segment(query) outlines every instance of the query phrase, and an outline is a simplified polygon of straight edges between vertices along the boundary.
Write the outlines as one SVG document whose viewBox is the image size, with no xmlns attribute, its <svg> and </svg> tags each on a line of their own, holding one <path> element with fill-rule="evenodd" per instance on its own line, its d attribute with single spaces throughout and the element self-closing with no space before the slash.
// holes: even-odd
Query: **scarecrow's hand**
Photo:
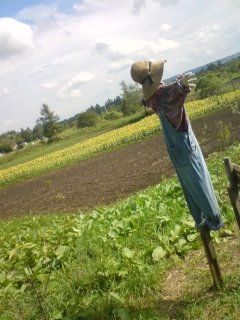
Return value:
<svg viewBox="0 0 240 320">
<path fill-rule="evenodd" d="M 197 78 L 195 77 L 194 79 L 194 74 L 192 72 L 188 72 L 190 73 L 182 74 L 179 80 L 182 85 L 188 87 L 192 88 L 196 86 L 196 84 Z"/>
</svg>

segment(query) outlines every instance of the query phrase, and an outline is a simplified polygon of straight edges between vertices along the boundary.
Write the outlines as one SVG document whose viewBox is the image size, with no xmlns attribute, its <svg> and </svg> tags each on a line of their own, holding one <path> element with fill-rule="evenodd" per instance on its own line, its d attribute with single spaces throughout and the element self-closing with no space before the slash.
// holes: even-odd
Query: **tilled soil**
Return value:
<svg viewBox="0 0 240 320">
<path fill-rule="evenodd" d="M 90 209 L 99 205 L 109 204 L 152 185 L 158 184 L 163 178 L 173 175 L 174 171 L 167 154 L 162 134 L 158 134 L 147 139 L 141 142 L 126 146 L 120 149 L 100 155 L 94 158 L 80 162 L 70 167 L 65 168 L 10 186 L 0 189 L 0 218 L 9 218 L 27 214 L 62 213 L 68 213 Z M 234 114 L 228 110 L 223 110 L 192 121 L 193 130 L 199 142 L 205 158 L 211 153 L 222 149 L 221 144 L 228 146 L 232 144 L 236 140 L 240 141 L 240 115 Z M 222 122 L 222 127 L 231 134 L 229 139 L 225 133 L 225 138 L 220 138 L 224 131 L 221 127 L 220 122 Z"/>
</svg>

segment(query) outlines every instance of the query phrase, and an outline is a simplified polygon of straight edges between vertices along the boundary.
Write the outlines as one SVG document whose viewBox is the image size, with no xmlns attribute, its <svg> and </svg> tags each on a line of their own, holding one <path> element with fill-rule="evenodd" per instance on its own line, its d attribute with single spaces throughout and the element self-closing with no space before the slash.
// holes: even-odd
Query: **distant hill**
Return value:
<svg viewBox="0 0 240 320">
<path fill-rule="evenodd" d="M 223 58 L 206 64 L 195 68 L 190 70 L 184 71 L 184 73 L 191 72 L 195 73 L 196 74 L 206 71 L 209 67 L 209 65 L 214 65 L 225 64 L 233 61 L 239 58 L 240 58 L 240 52 L 234 54 Z M 176 75 L 164 80 L 166 82 L 170 82 L 175 80 L 177 76 L 178 75 Z"/>
</svg>

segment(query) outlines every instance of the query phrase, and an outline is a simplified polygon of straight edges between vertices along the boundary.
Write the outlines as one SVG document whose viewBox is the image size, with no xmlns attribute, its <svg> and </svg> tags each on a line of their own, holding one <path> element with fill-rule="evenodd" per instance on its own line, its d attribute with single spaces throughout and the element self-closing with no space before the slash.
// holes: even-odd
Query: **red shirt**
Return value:
<svg viewBox="0 0 240 320">
<path fill-rule="evenodd" d="M 164 101 L 164 113 L 167 118 L 170 122 L 178 131 L 182 132 L 186 132 L 188 127 L 188 120 L 185 109 L 184 104 L 187 95 L 191 90 L 189 87 L 183 86 L 180 82 L 178 78 L 175 82 L 166 85 L 161 82 L 155 94 L 146 101 L 146 105 L 152 107 L 155 113 L 159 115 L 160 111 L 160 104 L 163 99 Z"/>
</svg>

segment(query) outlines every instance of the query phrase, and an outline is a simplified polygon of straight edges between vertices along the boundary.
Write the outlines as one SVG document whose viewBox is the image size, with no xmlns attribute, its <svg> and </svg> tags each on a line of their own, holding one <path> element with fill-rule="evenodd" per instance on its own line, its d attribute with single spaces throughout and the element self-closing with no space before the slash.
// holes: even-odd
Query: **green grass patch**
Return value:
<svg viewBox="0 0 240 320">
<path fill-rule="evenodd" d="M 79 213 L 68 215 L 27 216 L 20 219 L 0 223 L 0 239 L 1 243 L 0 254 L 0 297 L 2 301 L 0 308 L 0 317 L 5 320 L 24 319 L 89 319 L 167 319 L 167 313 L 159 308 L 160 300 L 166 308 L 171 306 L 163 298 L 163 287 L 168 271 L 179 265 L 188 254 L 201 247 L 199 235 L 188 212 L 179 183 L 174 178 L 110 206 L 97 208 L 89 213 Z M 233 231 L 234 217 L 227 195 L 227 182 L 222 162 L 223 156 L 228 154 L 235 163 L 240 161 L 240 144 L 223 153 L 211 155 L 208 164 L 225 224 L 225 233 L 231 235 Z M 206 294 L 196 305 L 190 296 L 182 296 L 181 309 L 175 305 L 176 309 L 187 319 L 194 319 L 194 315 L 200 315 L 202 311 L 217 304 L 217 294 L 210 300 Z M 219 295 L 219 310 L 226 311 L 226 307 L 231 301 L 231 305 L 239 301 L 239 288 L 237 284 L 228 291 L 227 286 L 230 280 L 226 279 L 226 288 Z M 216 243 L 222 243 L 221 231 L 213 234 Z M 233 269 L 230 275 L 239 283 L 240 275 Z M 206 286 L 210 285 L 209 279 L 202 277 Z M 237 306 L 235 313 L 240 311 Z"/>
</svg>

